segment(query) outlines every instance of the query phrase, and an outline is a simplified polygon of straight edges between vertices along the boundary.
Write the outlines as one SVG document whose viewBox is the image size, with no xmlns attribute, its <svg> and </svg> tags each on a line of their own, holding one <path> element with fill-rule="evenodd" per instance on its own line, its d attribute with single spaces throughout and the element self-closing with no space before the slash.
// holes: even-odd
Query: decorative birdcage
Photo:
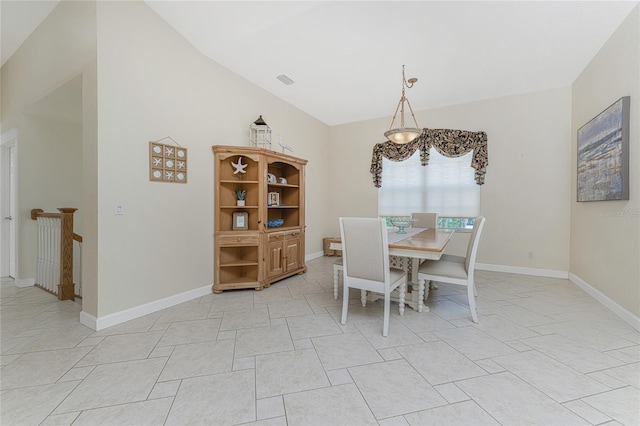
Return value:
<svg viewBox="0 0 640 426">
<path fill-rule="evenodd" d="M 261 114 L 258 119 L 250 125 L 250 145 L 256 147 L 271 149 L 271 129 L 263 119 Z"/>
</svg>

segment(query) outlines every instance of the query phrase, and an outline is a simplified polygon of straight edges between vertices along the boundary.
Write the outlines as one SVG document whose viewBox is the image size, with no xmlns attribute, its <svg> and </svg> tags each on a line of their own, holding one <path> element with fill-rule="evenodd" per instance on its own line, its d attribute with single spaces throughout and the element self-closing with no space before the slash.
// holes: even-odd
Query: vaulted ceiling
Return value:
<svg viewBox="0 0 640 426">
<path fill-rule="evenodd" d="M 419 110 L 570 85 L 638 2 L 634 1 L 431 1 L 164 1 L 148 0 L 148 5 L 206 56 L 329 125 L 334 125 L 378 117 L 391 117 L 400 98 L 402 65 L 406 65 L 407 77 L 416 77 L 419 81 L 407 93 L 414 110 Z M 1 5 L 2 65 L 56 5 L 57 1 L 3 1 Z M 295 82 L 287 86 L 276 78 L 285 75 Z"/>
</svg>

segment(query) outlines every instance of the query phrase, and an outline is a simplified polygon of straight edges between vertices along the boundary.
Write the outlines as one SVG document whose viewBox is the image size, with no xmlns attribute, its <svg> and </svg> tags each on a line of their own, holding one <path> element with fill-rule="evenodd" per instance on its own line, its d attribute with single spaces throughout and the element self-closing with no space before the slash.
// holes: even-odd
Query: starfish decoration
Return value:
<svg viewBox="0 0 640 426">
<path fill-rule="evenodd" d="M 242 173 L 246 173 L 246 172 L 245 168 L 249 165 L 245 164 L 243 165 L 241 160 L 243 159 L 240 156 L 237 163 L 231 163 L 234 168 L 236 169 L 234 172 L 234 174 Z"/>
<path fill-rule="evenodd" d="M 164 155 L 173 155 L 173 148 L 167 147 L 166 148 L 166 154 Z"/>
<path fill-rule="evenodd" d="M 167 171 L 166 174 L 166 179 L 173 179 L 173 172 Z"/>
<path fill-rule="evenodd" d="M 177 167 L 180 169 L 184 168 L 185 166 L 185 162 L 183 161 L 178 161 L 177 163 Z"/>
<path fill-rule="evenodd" d="M 161 165 L 161 161 L 163 161 L 159 158 L 154 158 L 154 164 L 155 166 L 159 166 Z"/>
</svg>

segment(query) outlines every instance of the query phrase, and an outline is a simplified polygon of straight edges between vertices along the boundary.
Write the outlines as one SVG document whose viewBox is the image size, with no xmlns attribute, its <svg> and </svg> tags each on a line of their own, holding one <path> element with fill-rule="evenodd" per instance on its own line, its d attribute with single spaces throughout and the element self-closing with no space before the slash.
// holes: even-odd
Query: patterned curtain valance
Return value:
<svg viewBox="0 0 640 426">
<path fill-rule="evenodd" d="M 473 156 L 471 165 L 475 170 L 475 180 L 478 185 L 484 184 L 484 178 L 488 161 L 487 136 L 485 132 L 475 132 L 447 129 L 429 129 L 425 128 L 419 137 L 406 144 L 398 144 L 388 141 L 374 145 L 370 172 L 372 172 L 374 185 L 379 188 L 381 184 L 382 162 L 383 157 L 393 161 L 404 161 L 413 155 L 419 149 L 422 166 L 428 165 L 430 148 L 434 147 L 439 153 L 447 157 L 456 157 L 461 156 L 473 150 Z"/>
</svg>

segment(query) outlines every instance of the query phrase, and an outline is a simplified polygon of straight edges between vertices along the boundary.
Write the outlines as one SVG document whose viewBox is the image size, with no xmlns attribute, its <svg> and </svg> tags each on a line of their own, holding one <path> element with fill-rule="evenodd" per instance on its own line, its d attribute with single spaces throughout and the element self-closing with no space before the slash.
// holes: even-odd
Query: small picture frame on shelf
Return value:
<svg viewBox="0 0 640 426">
<path fill-rule="evenodd" d="M 248 230 L 248 212 L 234 212 L 233 215 L 233 220 L 232 229 L 235 230 Z"/>
<path fill-rule="evenodd" d="M 268 200 L 267 205 L 270 206 L 277 206 L 280 204 L 279 195 L 281 195 L 277 192 L 269 192 L 268 195 Z"/>
</svg>

